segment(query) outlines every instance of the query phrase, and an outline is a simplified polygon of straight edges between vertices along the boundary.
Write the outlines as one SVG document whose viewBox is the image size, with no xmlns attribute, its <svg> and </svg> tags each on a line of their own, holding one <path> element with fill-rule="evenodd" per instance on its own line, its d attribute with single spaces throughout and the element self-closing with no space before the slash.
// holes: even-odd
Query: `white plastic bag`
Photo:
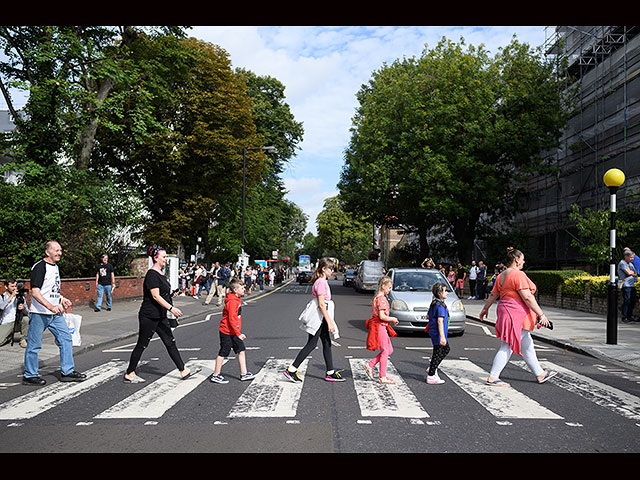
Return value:
<svg viewBox="0 0 640 480">
<path fill-rule="evenodd" d="M 73 314 L 71 310 L 69 314 L 65 311 L 64 315 L 65 321 L 69 329 L 69 333 L 71 334 L 72 338 L 72 346 L 81 346 L 81 339 L 80 330 L 82 319 L 82 315 Z"/>
</svg>

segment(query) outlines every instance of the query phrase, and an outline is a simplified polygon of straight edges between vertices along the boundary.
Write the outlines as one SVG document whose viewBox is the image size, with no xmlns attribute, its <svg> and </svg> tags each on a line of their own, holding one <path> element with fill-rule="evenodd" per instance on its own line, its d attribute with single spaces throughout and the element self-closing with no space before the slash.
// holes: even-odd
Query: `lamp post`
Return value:
<svg viewBox="0 0 640 480">
<path fill-rule="evenodd" d="M 267 147 L 251 148 L 243 147 L 243 177 L 242 204 L 242 230 L 241 247 L 241 251 L 240 262 L 243 267 L 246 266 L 245 263 L 246 254 L 245 253 L 245 217 L 246 195 L 246 152 L 249 150 L 256 150 L 275 151 L 275 147 L 271 146 L 265 146 Z"/>
<path fill-rule="evenodd" d="M 614 168 L 607 171 L 604 175 L 603 180 L 610 192 L 610 251 L 609 255 L 610 263 L 609 267 L 610 271 L 610 277 L 608 287 L 606 344 L 617 344 L 617 294 L 615 253 L 616 239 L 616 230 L 615 226 L 616 216 L 616 197 L 617 189 L 624 183 L 625 177 L 624 173 L 620 170 Z"/>
</svg>

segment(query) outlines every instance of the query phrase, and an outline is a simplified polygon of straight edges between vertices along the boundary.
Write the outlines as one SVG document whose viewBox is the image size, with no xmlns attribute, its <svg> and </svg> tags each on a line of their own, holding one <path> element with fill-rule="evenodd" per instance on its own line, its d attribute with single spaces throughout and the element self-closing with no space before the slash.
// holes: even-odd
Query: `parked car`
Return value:
<svg viewBox="0 0 640 480">
<path fill-rule="evenodd" d="M 391 310 L 390 315 L 396 317 L 400 322 L 392 328 L 399 332 L 423 332 L 428 324 L 427 314 L 433 298 L 432 291 L 433 286 L 437 281 L 447 286 L 448 294 L 446 302 L 449 312 L 448 334 L 464 335 L 466 315 L 461 299 L 457 296 L 453 288 L 442 273 L 436 269 L 408 268 L 393 268 L 386 274 L 391 277 L 393 284 L 392 289 L 388 296 Z"/>
<path fill-rule="evenodd" d="M 353 283 L 356 291 L 375 291 L 379 280 L 384 274 L 384 264 L 382 261 L 362 260 L 359 265 Z"/>
<path fill-rule="evenodd" d="M 300 284 L 305 283 L 309 283 L 312 277 L 312 272 L 309 270 L 299 270 L 296 276 L 296 281 Z"/>
<path fill-rule="evenodd" d="M 348 286 L 353 285 L 353 283 L 355 275 L 355 270 L 353 269 L 346 269 L 343 275 L 343 286 Z"/>
</svg>

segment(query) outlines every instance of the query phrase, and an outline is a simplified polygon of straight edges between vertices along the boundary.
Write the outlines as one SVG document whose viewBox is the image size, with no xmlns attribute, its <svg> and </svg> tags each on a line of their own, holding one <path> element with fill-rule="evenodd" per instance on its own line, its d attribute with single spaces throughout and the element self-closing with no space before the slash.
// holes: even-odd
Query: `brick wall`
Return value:
<svg viewBox="0 0 640 480">
<path fill-rule="evenodd" d="M 62 295 L 70 299 L 74 305 L 84 305 L 95 306 L 95 302 L 97 294 L 96 289 L 95 277 L 89 278 L 78 278 L 62 279 L 61 291 Z M 143 292 L 142 288 L 144 277 L 132 276 L 116 276 L 116 288 L 113 292 L 112 296 L 114 301 L 127 298 L 137 298 L 142 297 Z M 0 294 L 6 289 L 3 282 L 0 287 Z M 25 287 L 30 290 L 30 281 L 25 281 Z M 30 303 L 30 297 L 27 302 Z"/>
</svg>

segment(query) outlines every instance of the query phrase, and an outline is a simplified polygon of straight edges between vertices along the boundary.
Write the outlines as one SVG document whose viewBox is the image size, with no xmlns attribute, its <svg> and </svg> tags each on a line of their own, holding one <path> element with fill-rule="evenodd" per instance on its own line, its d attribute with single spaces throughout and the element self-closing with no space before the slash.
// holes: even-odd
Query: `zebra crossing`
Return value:
<svg viewBox="0 0 640 480">
<path fill-rule="evenodd" d="M 498 423 L 515 419 L 532 420 L 565 420 L 563 416 L 518 390 L 516 381 L 509 387 L 492 387 L 485 384 L 488 372 L 466 358 L 444 360 L 439 371 L 440 375 L 468 395 L 484 410 L 492 415 Z M 226 415 L 227 419 L 240 418 L 274 418 L 295 419 L 304 389 L 313 388 L 313 383 L 304 381 L 308 358 L 299 367 L 303 382 L 291 383 L 281 373 L 293 360 L 269 358 L 234 403 Z M 94 416 L 94 420 L 111 421 L 122 419 L 138 419 L 157 420 L 198 388 L 218 388 L 207 382 L 214 368 L 215 360 L 194 360 L 187 361 L 188 368 L 200 367 L 201 371 L 187 380 L 182 380 L 177 369 L 137 389 L 130 395 Z M 388 363 L 388 375 L 397 380 L 395 385 L 383 385 L 370 380 L 363 369 L 364 358 L 349 358 L 353 387 L 341 384 L 357 404 L 362 418 L 387 417 L 405 418 L 414 423 L 427 418 L 435 420 L 392 363 Z M 93 390 L 109 388 L 109 382 L 121 380 L 127 365 L 123 360 L 111 360 L 86 372 L 87 380 L 80 383 L 68 383 L 56 382 L 0 404 L 0 421 L 29 420 Z M 544 366 L 560 373 L 550 383 L 610 411 L 636 422 L 640 421 L 640 398 L 551 362 L 546 362 Z M 511 364 L 528 371 L 528 367 L 520 360 L 512 360 Z M 434 389 L 447 388 L 433 385 Z"/>
</svg>

